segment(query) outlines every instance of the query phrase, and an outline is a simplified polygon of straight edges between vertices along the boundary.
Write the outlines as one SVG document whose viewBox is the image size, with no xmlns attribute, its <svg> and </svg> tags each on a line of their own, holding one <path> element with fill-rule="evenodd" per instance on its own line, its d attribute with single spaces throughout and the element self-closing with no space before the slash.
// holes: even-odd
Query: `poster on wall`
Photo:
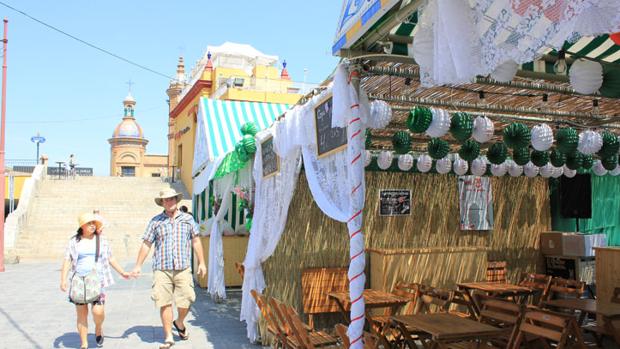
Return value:
<svg viewBox="0 0 620 349">
<path fill-rule="evenodd" d="M 384 189 L 380 191 L 380 203 L 379 207 L 381 216 L 390 216 L 411 215 L 411 190 L 405 189 Z"/>
<path fill-rule="evenodd" d="M 493 208 L 491 182 L 489 177 L 467 176 L 458 177 L 460 220 L 460 230 L 493 230 Z"/>
</svg>

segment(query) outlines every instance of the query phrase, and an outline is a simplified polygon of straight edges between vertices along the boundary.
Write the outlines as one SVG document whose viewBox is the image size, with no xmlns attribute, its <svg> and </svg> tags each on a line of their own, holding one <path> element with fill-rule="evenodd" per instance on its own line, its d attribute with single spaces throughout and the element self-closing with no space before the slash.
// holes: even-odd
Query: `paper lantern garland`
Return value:
<svg viewBox="0 0 620 349">
<path fill-rule="evenodd" d="M 602 132 L 602 141 L 603 143 L 601 148 L 597 154 L 602 158 L 607 158 L 617 154 L 620 149 L 620 143 L 617 136 L 612 133 L 608 131 Z"/>
<path fill-rule="evenodd" d="M 528 148 L 516 148 L 518 149 L 513 149 L 512 156 L 514 162 L 518 165 L 522 166 L 526 164 L 530 161 L 530 157 L 529 150 Z"/>
<path fill-rule="evenodd" d="M 369 166 L 372 161 L 372 154 L 370 150 L 365 150 L 364 155 L 364 167 L 365 167 Z"/>
<path fill-rule="evenodd" d="M 390 122 L 392 118 L 392 110 L 390 106 L 387 102 L 379 100 L 374 100 L 370 105 L 370 116 L 368 121 L 367 119 L 367 127 L 374 129 L 382 129 L 386 127 Z"/>
<path fill-rule="evenodd" d="M 442 137 L 447 134 L 450 128 L 451 122 L 451 118 L 449 113 L 445 110 L 441 109 L 431 108 L 432 116 L 432 120 L 430 125 L 426 131 L 427 135 L 434 138 Z"/>
<path fill-rule="evenodd" d="M 429 127 L 432 121 L 433 117 L 432 113 L 430 109 L 425 107 L 416 107 L 410 111 L 407 121 L 407 125 L 410 131 L 414 133 L 422 133 L 426 131 Z"/>
<path fill-rule="evenodd" d="M 605 168 L 602 163 L 601 160 L 596 160 L 593 165 L 592 170 L 595 174 L 599 176 L 603 176 L 607 174 L 608 170 L 606 169 Z"/>
<path fill-rule="evenodd" d="M 472 162 L 471 169 L 472 174 L 477 176 L 481 176 L 485 175 L 487 168 L 487 164 L 486 160 L 482 157 L 479 157 Z"/>
<path fill-rule="evenodd" d="M 458 175 L 464 175 L 468 172 L 469 166 L 468 162 L 463 159 L 459 157 L 453 162 L 453 171 Z"/>
<path fill-rule="evenodd" d="M 547 178 L 551 177 L 553 173 L 554 169 L 553 165 L 552 165 L 549 163 L 541 167 L 539 173 L 542 177 Z"/>
<path fill-rule="evenodd" d="M 523 169 L 524 173 L 527 177 L 532 178 L 538 175 L 539 171 L 539 167 L 535 166 L 532 162 L 528 162 L 524 167 Z"/>
<path fill-rule="evenodd" d="M 521 123 L 512 123 L 506 127 L 503 131 L 503 139 L 507 146 L 513 149 L 520 148 L 524 148 L 528 147 L 531 137 L 530 131 L 527 126 Z"/>
<path fill-rule="evenodd" d="M 613 170 L 617 167 L 618 163 L 618 155 L 613 155 L 615 156 L 608 157 L 601 160 L 601 162 L 603 166 L 606 170 L 611 171 Z"/>
<path fill-rule="evenodd" d="M 423 154 L 418 157 L 416 166 L 419 172 L 425 173 L 429 171 L 432 167 L 433 161 L 432 163 L 432 158 L 427 154 Z"/>
<path fill-rule="evenodd" d="M 381 151 L 378 156 L 377 160 L 377 164 L 380 169 L 385 170 L 389 168 L 392 164 L 393 159 L 393 155 L 391 151 Z"/>
<path fill-rule="evenodd" d="M 583 94 L 593 94 L 599 91 L 603 83 L 603 66 L 598 62 L 582 59 L 578 59 L 573 62 L 569 71 L 569 78 L 571 85 L 576 92 Z"/>
<path fill-rule="evenodd" d="M 532 163 L 536 166 L 541 167 L 547 164 L 549 160 L 549 156 L 548 152 L 544 151 L 533 150 L 530 155 Z"/>
<path fill-rule="evenodd" d="M 554 167 L 552 175 L 553 178 L 558 178 L 563 175 L 564 166 L 560 166 L 562 167 Z"/>
<path fill-rule="evenodd" d="M 368 127 L 365 132 L 365 149 L 370 149 L 372 146 L 372 134 L 370 129 Z"/>
<path fill-rule="evenodd" d="M 449 144 L 444 140 L 437 138 L 432 138 L 428 143 L 428 152 L 431 157 L 436 160 L 444 158 L 448 153 L 450 149 Z"/>
<path fill-rule="evenodd" d="M 592 167 L 594 163 L 594 160 L 592 155 L 583 155 L 582 160 L 582 168 L 587 169 L 593 168 Z"/>
<path fill-rule="evenodd" d="M 471 117 L 468 113 L 458 112 L 452 116 L 451 122 L 450 131 L 453 137 L 459 142 L 463 142 L 471 137 L 473 130 L 473 122 Z"/>
<path fill-rule="evenodd" d="M 392 140 L 393 148 L 397 154 L 405 154 L 411 150 L 411 137 L 408 131 L 398 131 L 393 135 Z"/>
<path fill-rule="evenodd" d="M 551 148 L 553 144 L 554 140 L 553 132 L 551 128 L 546 124 L 540 124 L 532 128 L 531 135 L 531 143 L 534 149 L 540 151 L 545 151 Z"/>
<path fill-rule="evenodd" d="M 514 177 L 518 177 L 522 175 L 523 171 L 523 167 L 519 165 L 517 165 L 514 161 L 510 160 L 507 165 L 508 167 L 508 172 L 510 176 Z"/>
<path fill-rule="evenodd" d="M 494 71 L 490 74 L 493 79 L 499 82 L 511 82 L 514 77 L 519 69 L 519 65 L 513 60 L 509 60 L 497 66 Z"/>
<path fill-rule="evenodd" d="M 591 130 L 587 130 L 580 133 L 579 136 L 578 146 L 577 148 L 580 153 L 587 155 L 595 154 L 600 150 L 603 144 L 602 137 L 599 133 Z"/>
<path fill-rule="evenodd" d="M 551 164 L 555 167 L 559 167 L 564 165 L 566 160 L 566 156 L 557 149 L 553 149 L 551 152 L 550 156 L 550 160 Z"/>
<path fill-rule="evenodd" d="M 491 173 L 495 176 L 500 177 L 505 175 L 507 171 L 507 168 L 505 163 L 500 163 L 502 164 L 492 164 L 491 167 Z"/>
<path fill-rule="evenodd" d="M 494 124 L 490 118 L 482 116 L 479 116 L 475 118 L 473 126 L 473 133 L 472 135 L 475 140 L 480 143 L 485 143 L 491 140 L 494 134 Z"/>
<path fill-rule="evenodd" d="M 577 150 L 579 139 L 578 135 L 575 129 L 571 127 L 565 127 L 560 129 L 556 133 L 556 147 L 561 153 L 568 154 L 574 153 Z"/>
<path fill-rule="evenodd" d="M 508 148 L 506 146 L 503 142 L 499 142 L 492 144 L 489 148 L 487 152 L 487 158 L 491 164 L 499 164 L 504 163 L 507 157 L 508 152 Z"/>
<path fill-rule="evenodd" d="M 398 166 L 401 171 L 408 171 L 413 167 L 414 159 L 412 155 L 410 154 L 401 154 L 398 158 Z"/>
<path fill-rule="evenodd" d="M 473 140 L 470 139 L 465 141 L 459 150 L 459 156 L 466 161 L 472 161 L 478 157 L 480 152 L 480 147 L 479 143 L 478 143 Z"/>
<path fill-rule="evenodd" d="M 243 125 L 242 126 L 240 130 L 243 135 L 248 135 L 255 136 L 258 131 L 258 129 L 255 123 L 253 122 L 248 122 Z"/>
<path fill-rule="evenodd" d="M 441 174 L 446 174 L 450 172 L 452 167 L 452 163 L 450 159 L 446 157 L 436 161 L 436 171 Z"/>
<path fill-rule="evenodd" d="M 571 178 L 575 177 L 575 176 L 577 172 L 576 170 L 570 169 L 565 166 L 564 167 L 563 172 L 565 177 Z"/>
<path fill-rule="evenodd" d="M 570 169 L 575 170 L 579 169 L 582 165 L 583 161 L 583 155 L 578 152 L 574 152 L 576 153 L 566 155 L 565 166 Z"/>
<path fill-rule="evenodd" d="M 614 169 L 609 172 L 609 174 L 613 176 L 617 176 L 620 175 L 620 166 L 616 166 Z"/>
</svg>

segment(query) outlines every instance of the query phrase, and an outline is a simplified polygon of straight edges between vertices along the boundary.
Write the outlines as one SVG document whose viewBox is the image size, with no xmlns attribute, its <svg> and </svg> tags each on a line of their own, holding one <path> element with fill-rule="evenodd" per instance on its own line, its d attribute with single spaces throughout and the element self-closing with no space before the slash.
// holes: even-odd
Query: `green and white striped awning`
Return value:
<svg viewBox="0 0 620 349">
<path fill-rule="evenodd" d="M 290 105 L 286 104 L 220 100 L 216 100 L 202 97 L 200 101 L 200 105 L 199 110 L 204 126 L 206 154 L 208 159 L 212 160 L 224 155 L 235 149 L 235 145 L 243 136 L 240 130 L 243 125 L 248 122 L 254 122 L 259 130 L 265 129 L 272 125 L 276 118 L 289 109 Z"/>
</svg>

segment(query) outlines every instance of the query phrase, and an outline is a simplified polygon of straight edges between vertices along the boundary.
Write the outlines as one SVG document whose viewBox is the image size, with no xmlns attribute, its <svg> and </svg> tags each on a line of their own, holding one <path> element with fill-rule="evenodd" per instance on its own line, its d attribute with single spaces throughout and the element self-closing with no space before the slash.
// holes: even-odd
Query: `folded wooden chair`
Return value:
<svg viewBox="0 0 620 349">
<path fill-rule="evenodd" d="M 235 262 L 235 267 L 237 271 L 241 277 L 242 281 L 244 277 L 244 265 L 240 262 Z"/>
<path fill-rule="evenodd" d="M 260 293 L 255 290 L 251 290 L 250 292 L 260 310 L 261 314 L 267 323 L 267 330 L 274 338 L 274 346 L 277 348 L 287 348 L 287 334 L 284 328 L 281 326 L 281 322 L 276 316 L 266 297 Z"/>
<path fill-rule="evenodd" d="M 596 322 L 582 326 L 583 330 L 590 333 L 594 336 L 596 341 L 599 346 L 602 346 L 603 337 L 607 336 L 614 339 L 617 344 L 620 345 L 620 315 L 612 318 L 602 324 Z M 611 299 L 611 303 L 620 304 L 620 287 L 616 287 L 613 294 Z"/>
<path fill-rule="evenodd" d="M 350 348 L 350 342 L 349 338 L 347 334 L 347 327 L 342 324 L 338 324 L 334 327 L 336 332 L 341 339 L 343 348 L 348 349 Z M 374 349 L 378 348 L 378 344 L 379 342 L 378 337 L 368 332 L 364 332 L 364 349 Z"/>
<path fill-rule="evenodd" d="M 487 261 L 486 278 L 486 282 L 491 282 L 506 283 L 506 275 L 507 261 Z"/>
<path fill-rule="evenodd" d="M 575 280 L 565 279 L 556 277 L 551 279 L 546 296 L 545 300 L 549 300 L 561 298 L 581 298 L 585 291 L 586 286 L 585 282 Z"/>
<path fill-rule="evenodd" d="M 581 348 L 585 348 L 580 333 L 574 333 L 576 323 L 574 318 L 560 314 L 540 310 L 528 309 L 523 316 L 523 320 L 519 326 L 513 345 L 511 349 L 520 349 L 523 343 L 537 341 L 541 343 L 545 348 L 550 348 L 552 344 L 554 349 Z M 528 343 L 527 347 L 532 347 Z M 573 336 L 577 334 L 578 337 Z"/>
<path fill-rule="evenodd" d="M 271 297 L 270 301 L 273 309 L 278 309 L 276 313 L 283 318 L 286 323 L 287 332 L 286 342 L 287 347 L 297 349 L 309 349 L 331 347 L 335 345 L 338 341 L 336 338 L 322 331 L 315 331 L 302 321 L 297 312 L 291 307 Z"/>
<path fill-rule="evenodd" d="M 522 273 L 520 280 L 518 284 L 520 286 L 527 287 L 533 289 L 535 292 L 531 297 L 529 304 L 535 305 L 539 305 L 542 300 L 546 299 L 547 294 L 548 290 L 552 277 L 547 275 L 542 274 L 530 273 Z"/>
</svg>

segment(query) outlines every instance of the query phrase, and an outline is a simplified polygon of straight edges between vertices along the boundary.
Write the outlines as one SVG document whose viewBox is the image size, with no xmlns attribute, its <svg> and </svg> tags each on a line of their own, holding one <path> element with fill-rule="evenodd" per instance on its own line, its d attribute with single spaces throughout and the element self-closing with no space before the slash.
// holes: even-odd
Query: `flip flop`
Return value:
<svg viewBox="0 0 620 349">
<path fill-rule="evenodd" d="M 187 328 L 185 328 L 182 330 L 177 326 L 176 321 L 173 321 L 173 325 L 177 331 L 179 336 L 182 340 L 188 340 L 189 337 L 187 333 Z"/>
<path fill-rule="evenodd" d="M 164 344 L 159 346 L 159 349 L 168 349 L 172 347 L 175 343 L 174 341 L 165 341 Z"/>
</svg>

